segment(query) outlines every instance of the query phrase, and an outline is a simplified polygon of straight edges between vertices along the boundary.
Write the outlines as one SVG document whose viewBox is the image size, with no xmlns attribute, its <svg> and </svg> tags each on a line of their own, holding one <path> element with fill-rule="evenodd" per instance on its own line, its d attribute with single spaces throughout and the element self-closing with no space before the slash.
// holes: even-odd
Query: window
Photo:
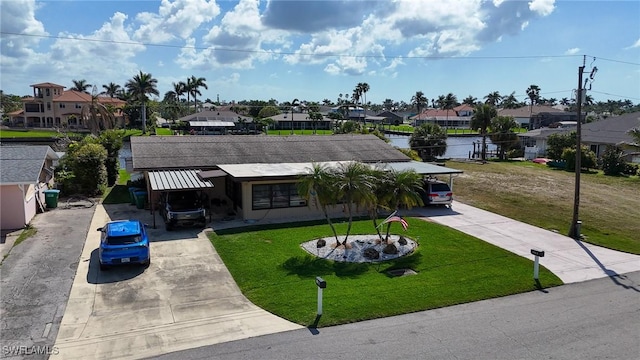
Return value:
<svg viewBox="0 0 640 360">
<path fill-rule="evenodd" d="M 47 110 L 51 110 L 51 102 L 47 102 Z"/>
<path fill-rule="evenodd" d="M 64 103 L 60 103 L 59 106 L 59 108 L 64 109 L 65 108 L 65 104 Z"/>
<path fill-rule="evenodd" d="M 298 194 L 296 183 L 282 183 L 280 184 L 275 184 L 253 185 L 252 190 L 252 206 L 253 210 L 278 208 L 297 207 L 302 207 L 307 205 L 306 200 Z"/>
<path fill-rule="evenodd" d="M 40 108 L 40 104 L 34 103 L 30 104 L 25 104 L 25 111 L 28 112 L 41 112 Z"/>
<path fill-rule="evenodd" d="M 76 103 L 75 106 L 76 109 L 80 109 L 82 106 L 80 104 Z"/>
<path fill-rule="evenodd" d="M 46 88 L 48 89 L 45 89 L 45 92 L 46 96 L 50 96 L 50 89 Z"/>
</svg>

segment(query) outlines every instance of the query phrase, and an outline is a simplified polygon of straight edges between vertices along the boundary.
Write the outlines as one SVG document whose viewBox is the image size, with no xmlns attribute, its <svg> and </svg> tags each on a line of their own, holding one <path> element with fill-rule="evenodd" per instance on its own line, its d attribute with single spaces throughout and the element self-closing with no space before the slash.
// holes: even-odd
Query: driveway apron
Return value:
<svg viewBox="0 0 640 360">
<path fill-rule="evenodd" d="M 302 328 L 257 307 L 243 296 L 206 235 L 206 231 L 187 229 L 167 232 L 162 225 L 155 229 L 148 227 L 151 244 L 151 265 L 147 268 L 140 266 L 124 266 L 100 272 L 97 250 L 101 235 L 96 229 L 111 220 L 126 219 L 138 219 L 150 226 L 153 222 L 149 211 L 129 205 L 98 205 L 95 213 L 77 271 L 66 310 L 55 345 L 59 351 L 49 359 L 135 359 L 229 341 Z"/>
</svg>

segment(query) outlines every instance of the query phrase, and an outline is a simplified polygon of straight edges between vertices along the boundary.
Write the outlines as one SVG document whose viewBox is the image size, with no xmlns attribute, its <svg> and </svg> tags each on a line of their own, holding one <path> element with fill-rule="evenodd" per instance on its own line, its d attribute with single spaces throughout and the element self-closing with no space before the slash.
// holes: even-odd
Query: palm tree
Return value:
<svg viewBox="0 0 640 360">
<path fill-rule="evenodd" d="M 477 101 L 477 98 L 472 96 L 473 95 L 469 95 L 469 96 L 465 98 L 462 102 L 463 104 L 472 105 L 470 106 L 475 106 Z"/>
<path fill-rule="evenodd" d="M 418 153 L 423 161 L 435 161 L 438 156 L 442 156 L 446 153 L 447 145 L 446 141 L 447 137 L 447 132 L 437 124 L 425 123 L 415 129 L 409 139 L 410 148 Z"/>
<path fill-rule="evenodd" d="M 502 100 L 502 97 L 498 91 L 495 91 L 490 93 L 484 97 L 485 101 L 485 104 L 489 104 L 494 107 L 498 106 Z"/>
<path fill-rule="evenodd" d="M 442 101 L 440 103 L 441 108 L 446 111 L 446 115 L 445 130 L 447 129 L 448 125 L 448 120 L 449 110 L 453 109 L 457 104 L 457 98 L 454 94 L 450 93 L 449 93 L 445 96 L 440 96 L 442 97 Z"/>
<path fill-rule="evenodd" d="M 149 73 L 144 73 L 141 71 L 124 85 L 131 94 L 133 99 L 141 103 L 141 113 L 143 133 L 146 133 L 146 103 L 148 100 L 147 94 L 159 95 L 157 88 L 156 90 L 157 80 Z"/>
<path fill-rule="evenodd" d="M 413 97 L 412 95 L 411 102 L 411 103 L 417 110 L 418 116 L 420 120 L 421 110 L 426 106 L 424 105 L 428 104 L 428 99 L 423 95 L 425 94 L 421 91 L 417 91 Z"/>
<path fill-rule="evenodd" d="M 362 163 L 353 161 L 354 162 L 342 163 L 340 164 L 336 173 L 336 181 L 333 190 L 344 203 L 347 211 L 348 219 L 348 225 L 346 234 L 342 244 L 346 246 L 348 237 L 351 230 L 353 219 L 354 207 L 365 206 L 373 195 L 374 182 L 375 180 L 370 174 L 370 168 L 366 165 Z"/>
<path fill-rule="evenodd" d="M 188 90 L 189 94 L 193 95 L 194 101 L 194 109 L 196 113 L 197 111 L 197 99 L 196 95 L 202 95 L 200 91 L 199 92 L 199 88 L 203 87 L 208 90 L 208 86 L 205 84 L 206 79 L 202 77 L 196 78 L 195 76 L 191 76 L 187 81 L 188 85 Z"/>
<path fill-rule="evenodd" d="M 513 132 L 514 128 L 518 127 L 518 123 L 510 116 L 497 116 L 492 119 L 489 126 L 490 138 L 493 144 L 497 145 L 499 150 L 499 159 L 504 160 L 506 151 L 510 149 L 519 142 L 517 134 Z"/>
<path fill-rule="evenodd" d="M 357 85 L 356 87 L 353 91 L 352 96 L 352 100 L 354 104 L 356 111 L 357 109 L 358 103 L 361 97 L 361 93 L 362 94 L 360 89 Z M 358 112 L 359 118 L 360 116 L 360 112 Z"/>
<path fill-rule="evenodd" d="M 103 84 L 102 86 L 104 90 L 101 94 L 105 94 L 113 98 L 117 95 L 121 88 L 121 86 L 112 82 L 108 83 L 110 84 L 105 85 Z"/>
<path fill-rule="evenodd" d="M 527 95 L 530 99 L 530 104 L 531 108 L 535 103 L 537 103 L 539 99 L 540 88 L 536 85 L 531 85 L 529 87 L 526 91 Z"/>
<path fill-rule="evenodd" d="M 361 100 L 361 102 L 364 112 L 364 117 L 365 117 L 364 121 L 366 122 L 366 93 L 370 90 L 370 86 L 365 82 L 366 83 L 358 83 L 357 88 L 358 86 L 360 94 L 362 94 L 363 100 Z"/>
<path fill-rule="evenodd" d="M 115 129 L 115 118 L 111 111 L 98 101 L 97 87 L 93 85 L 93 90 L 91 98 L 91 103 L 82 106 L 80 115 L 82 120 L 87 126 L 92 134 L 98 136 L 101 130 Z"/>
<path fill-rule="evenodd" d="M 502 102 L 501 104 L 502 108 L 507 109 L 513 109 L 518 108 L 522 106 L 515 96 L 515 92 L 512 92 L 510 95 L 502 97 Z"/>
<path fill-rule="evenodd" d="M 391 170 L 386 172 L 384 181 L 387 185 L 386 190 L 383 195 L 384 203 L 387 204 L 390 210 L 398 211 L 401 206 L 410 209 L 415 206 L 424 205 L 420 195 L 420 191 L 423 185 L 422 176 L 412 169 L 400 171 Z M 387 224 L 385 241 L 389 239 L 389 235 L 391 223 Z"/>
<path fill-rule="evenodd" d="M 88 82 L 84 79 L 80 79 L 82 80 L 73 80 L 71 81 L 75 84 L 74 85 L 70 90 L 88 93 L 87 89 L 92 87 L 92 85 L 87 83 Z"/>
<path fill-rule="evenodd" d="M 570 104 L 570 100 L 568 98 L 564 97 L 560 100 L 560 104 L 564 106 L 568 106 Z"/>
<path fill-rule="evenodd" d="M 628 147 L 636 150 L 640 150 L 640 127 L 635 127 L 626 132 L 632 137 L 632 141 L 630 142 L 625 143 L 624 145 Z"/>
<path fill-rule="evenodd" d="M 299 105 L 299 101 L 296 97 L 291 103 L 291 135 L 295 134 L 294 133 L 294 121 L 293 117 L 294 111 L 294 107 Z"/>
<path fill-rule="evenodd" d="M 336 181 L 335 173 L 328 168 L 325 164 L 312 163 L 311 168 L 307 168 L 306 174 L 300 176 L 297 183 L 298 194 L 305 198 L 308 202 L 310 201 L 317 208 L 321 209 L 333 233 L 336 240 L 336 245 L 340 244 L 336 230 L 329 215 L 327 206 L 336 204 L 337 200 L 334 185 Z"/>
<path fill-rule="evenodd" d="M 487 128 L 491 125 L 491 120 L 497 116 L 497 110 L 492 106 L 488 104 L 483 104 L 476 106 L 475 111 L 470 124 L 471 128 L 475 130 L 479 130 L 482 137 L 482 142 L 481 157 L 484 162 L 486 159 L 486 144 Z"/>
</svg>

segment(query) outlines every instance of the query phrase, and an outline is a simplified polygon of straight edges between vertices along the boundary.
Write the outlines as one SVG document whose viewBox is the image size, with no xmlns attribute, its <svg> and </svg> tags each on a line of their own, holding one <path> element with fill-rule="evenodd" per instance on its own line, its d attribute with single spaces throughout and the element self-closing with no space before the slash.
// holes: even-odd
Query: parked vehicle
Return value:
<svg viewBox="0 0 640 360">
<path fill-rule="evenodd" d="M 425 205 L 440 205 L 451 206 L 453 198 L 453 193 L 450 187 L 447 183 L 441 181 L 430 179 L 425 179 L 423 187 L 422 198 Z"/>
<path fill-rule="evenodd" d="M 149 239 L 144 224 L 137 220 L 121 220 L 107 223 L 104 227 L 96 229 L 101 232 L 101 240 L 99 250 L 99 254 L 100 270 L 106 270 L 109 266 L 135 263 L 147 266 L 150 264 L 150 258 Z"/>
<path fill-rule="evenodd" d="M 167 192 L 161 196 L 161 212 L 165 222 L 166 230 L 170 231 L 174 228 L 180 226 L 197 226 L 204 227 L 206 224 L 206 214 L 203 198 L 201 191 L 191 190 Z"/>
</svg>

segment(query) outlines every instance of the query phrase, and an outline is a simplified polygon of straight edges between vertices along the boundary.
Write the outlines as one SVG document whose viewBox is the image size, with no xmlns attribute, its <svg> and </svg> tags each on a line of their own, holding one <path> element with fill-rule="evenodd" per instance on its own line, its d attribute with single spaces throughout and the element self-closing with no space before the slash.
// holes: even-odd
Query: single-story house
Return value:
<svg viewBox="0 0 640 360">
<path fill-rule="evenodd" d="M 309 118 L 309 114 L 306 112 L 287 112 L 268 117 L 274 121 L 274 129 L 279 130 L 291 130 L 292 128 L 296 130 L 311 130 L 315 128 L 317 130 L 330 130 L 332 127 L 333 120 L 325 115 L 324 114 L 322 120 L 313 120 Z"/>
<path fill-rule="evenodd" d="M 411 168 L 424 175 L 449 175 L 449 182 L 452 183 L 452 176 L 462 171 L 412 160 L 394 147 L 373 135 L 360 135 L 345 134 L 328 136 L 227 136 L 211 137 L 194 135 L 184 142 L 184 137 L 172 136 L 131 137 L 133 170 L 144 173 L 147 180 L 147 190 L 150 195 L 151 212 L 155 210 L 161 192 L 189 189 L 201 189 L 217 204 L 224 204 L 223 215 L 231 213 L 244 220 L 293 218 L 322 216 L 321 211 L 307 202 L 297 191 L 296 184 L 300 176 L 310 169 L 313 163 L 320 163 L 332 166 L 346 162 L 357 161 L 376 166 L 399 170 Z M 330 210 L 334 216 L 342 215 L 342 206 L 337 206 Z"/>
<path fill-rule="evenodd" d="M 18 146 L 2 145 L 0 149 L 0 229 L 5 230 L 22 228 L 27 226 L 38 210 L 43 211 L 45 198 L 44 191 L 54 184 L 53 164 L 59 158 L 52 148 L 46 145 L 22 145 Z"/>
<path fill-rule="evenodd" d="M 463 110 L 464 116 L 460 116 L 454 109 L 447 110 L 430 108 L 424 110 L 420 113 L 409 118 L 411 120 L 411 124 L 415 127 L 419 126 L 425 123 L 431 123 L 436 124 L 442 127 L 452 127 L 469 128 L 472 117 L 467 110 Z"/>
<path fill-rule="evenodd" d="M 548 127 L 549 125 L 563 121 L 577 121 L 577 113 L 564 111 L 554 107 L 542 105 L 536 105 L 532 106 L 525 106 L 514 109 L 498 109 L 498 116 L 511 116 L 522 127 L 531 129 L 535 129 L 543 127 Z"/>
<path fill-rule="evenodd" d="M 384 124 L 391 125 L 399 125 L 403 123 L 405 118 L 401 115 L 397 113 L 390 111 L 383 111 L 383 112 L 376 114 L 376 116 L 385 118 L 384 123 Z"/>
<path fill-rule="evenodd" d="M 633 139 L 628 131 L 634 128 L 640 128 L 640 112 L 623 114 L 619 116 L 613 116 L 600 120 L 585 124 L 581 126 L 581 140 L 583 144 L 587 146 L 599 157 L 606 151 L 607 145 L 619 145 L 625 143 L 632 143 Z M 628 161 L 640 163 L 640 156 L 637 152 L 633 153 L 629 148 L 625 150 Z"/>
<path fill-rule="evenodd" d="M 524 149 L 524 157 L 530 160 L 539 157 L 545 157 L 547 150 L 547 144 L 549 136 L 553 134 L 566 134 L 576 130 L 575 128 L 565 127 L 559 127 L 557 128 L 540 128 L 522 133 L 518 134 Z"/>
</svg>

